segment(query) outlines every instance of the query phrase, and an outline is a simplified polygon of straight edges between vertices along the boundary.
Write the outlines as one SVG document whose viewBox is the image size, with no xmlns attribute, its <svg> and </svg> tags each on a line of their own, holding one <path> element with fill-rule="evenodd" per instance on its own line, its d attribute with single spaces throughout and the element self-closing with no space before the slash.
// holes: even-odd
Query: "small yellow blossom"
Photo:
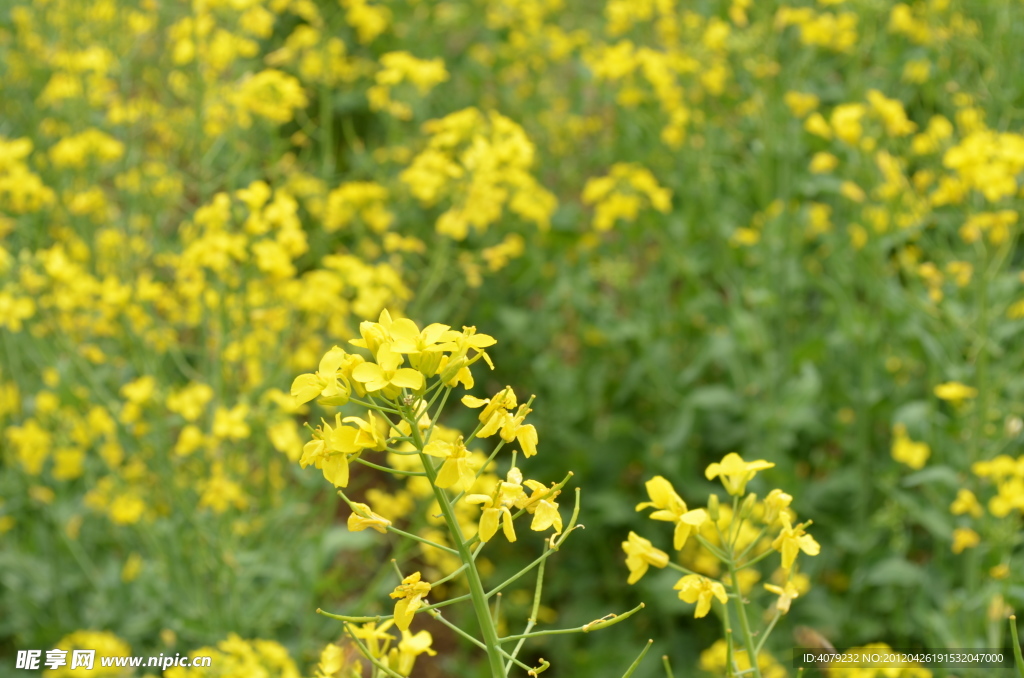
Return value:
<svg viewBox="0 0 1024 678">
<path fill-rule="evenodd" d="M 350 531 L 355 532 L 371 528 L 383 534 L 387 532 L 387 526 L 391 526 L 391 521 L 373 512 L 368 505 L 362 503 L 354 502 L 352 503 L 353 512 L 348 516 L 347 525 Z"/>
<path fill-rule="evenodd" d="M 810 556 L 817 556 L 820 551 L 820 546 L 812 536 L 805 533 L 805 528 L 810 525 L 811 521 L 792 526 L 790 516 L 785 512 L 781 516 L 783 526 L 779 536 L 772 542 L 772 548 L 782 553 L 782 567 L 787 570 L 791 568 L 800 550 Z"/>
<path fill-rule="evenodd" d="M 936 386 L 934 389 L 934 395 L 940 399 L 950 401 L 956 404 L 962 402 L 963 400 L 977 397 L 978 393 L 977 389 L 955 381 L 950 381 Z"/>
<path fill-rule="evenodd" d="M 410 368 L 400 368 L 404 358 L 398 353 L 393 352 L 389 345 L 382 345 L 377 354 L 377 364 L 367 362 L 357 365 L 352 372 L 352 378 L 363 384 L 368 392 L 382 391 L 385 397 L 394 398 L 398 396 L 401 388 L 407 388 L 413 390 L 422 390 L 425 384 L 424 375 L 418 371 Z"/>
<path fill-rule="evenodd" d="M 912 440 L 907 433 L 906 426 L 898 422 L 893 428 L 893 439 L 891 453 L 893 459 L 915 470 L 923 468 L 931 453 L 930 447 L 926 443 Z"/>
<path fill-rule="evenodd" d="M 463 442 L 462 435 L 454 443 L 438 440 L 427 443 L 423 450 L 424 454 L 445 459 L 437 474 L 435 484 L 441 488 L 447 488 L 461 482 L 463 489 L 468 490 L 474 483 L 477 477 L 472 465 L 471 456 Z"/>
<path fill-rule="evenodd" d="M 983 514 L 983 510 L 974 493 L 964 487 L 958 490 L 956 498 L 950 506 L 950 510 L 953 515 L 959 515 L 968 514 L 975 518 L 979 517 Z"/>
<path fill-rule="evenodd" d="M 627 556 L 626 564 L 630 572 L 628 583 L 633 584 L 640 580 L 647 571 L 650 565 L 660 568 L 666 567 L 669 561 L 668 554 L 654 547 L 650 541 L 631 531 L 628 536 L 628 541 L 622 543 L 622 547 Z"/>
<path fill-rule="evenodd" d="M 784 614 L 788 613 L 792 601 L 800 595 L 800 591 L 794 583 L 787 580 L 784 586 L 782 587 L 771 584 L 764 584 L 764 588 L 770 592 L 779 596 L 775 606 L 780 614 Z"/>
<path fill-rule="evenodd" d="M 480 540 L 485 542 L 489 541 L 497 531 L 500 523 L 506 538 L 510 542 L 514 542 L 516 537 L 510 508 L 515 506 L 522 501 L 524 494 L 522 483 L 522 475 L 518 468 L 513 467 L 509 470 L 506 481 L 499 481 L 491 495 L 471 494 L 466 497 L 465 501 L 470 504 L 480 504 L 482 508 L 479 531 Z"/>
<path fill-rule="evenodd" d="M 958 554 L 969 548 L 973 548 L 979 545 L 981 540 L 979 534 L 972 529 L 964 527 L 960 527 L 955 529 L 953 533 L 953 541 L 951 549 L 953 553 Z"/>
<path fill-rule="evenodd" d="M 686 504 L 675 491 L 670 482 L 662 476 L 655 476 L 644 484 L 652 501 L 638 504 L 635 510 L 639 511 L 649 507 L 659 509 L 650 514 L 651 519 L 675 523 L 673 547 L 676 551 L 682 549 L 691 532 L 697 530 L 708 518 L 706 510 L 702 509 L 688 510 Z"/>
<path fill-rule="evenodd" d="M 720 582 L 714 581 L 700 575 L 692 574 L 683 577 L 672 587 L 679 591 L 679 598 L 688 603 L 697 603 L 694 615 L 695 618 L 702 618 L 710 611 L 712 598 L 717 598 L 722 605 L 727 603 L 728 597 L 724 587 Z"/>
<path fill-rule="evenodd" d="M 736 453 L 728 453 L 722 461 L 710 464 L 707 468 L 705 474 L 708 480 L 720 477 L 724 487 L 730 495 L 739 496 L 744 494 L 746 484 L 755 476 L 758 471 L 774 467 L 776 464 L 762 460 L 746 462 Z"/>
<path fill-rule="evenodd" d="M 418 571 L 404 578 L 402 582 L 389 596 L 397 600 L 394 611 L 395 626 L 401 630 L 408 630 L 415 612 L 424 604 L 425 598 L 432 588 L 430 583 L 421 581 L 421 573 Z"/>
</svg>

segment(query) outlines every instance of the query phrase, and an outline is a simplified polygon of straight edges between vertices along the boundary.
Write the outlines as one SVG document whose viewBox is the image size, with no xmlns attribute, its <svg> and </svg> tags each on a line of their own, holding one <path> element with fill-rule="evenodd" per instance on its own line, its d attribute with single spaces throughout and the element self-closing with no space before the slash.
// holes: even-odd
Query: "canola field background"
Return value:
<svg viewBox="0 0 1024 678">
<path fill-rule="evenodd" d="M 528 651 L 551 662 L 550 676 L 619 676 L 649 637 L 656 643 L 636 676 L 663 676 L 658 657 L 670 655 L 678 675 L 724 675 L 720 625 L 675 596 L 673 572 L 654 570 L 630 587 L 622 544 L 632 530 L 668 550 L 670 533 L 635 510 L 652 476 L 665 476 L 685 500 L 701 506 L 718 486 L 704 470 L 730 452 L 775 463 L 750 483 L 753 492 L 785 488 L 822 549 L 791 580 L 800 592 L 767 647 L 764 676 L 790 675 L 794 627 L 811 627 L 838 647 L 1005 647 L 1007 616 L 1024 605 L 1021 553 L 1024 499 L 1024 270 L 1019 212 L 1024 196 L 1024 4 L 1016 0 L 607 0 L 5 0 L 0 6 L 0 674 L 9 675 L 17 650 L 83 647 L 110 654 L 213 653 L 212 669 L 169 669 L 169 678 L 340 675 L 315 666 L 325 645 L 342 637 L 341 623 L 314 612 L 390 613 L 395 557 L 434 579 L 452 570 L 438 552 L 345 525 L 349 510 L 318 471 L 298 464 L 311 435 L 302 423 L 358 414 L 358 408 L 298 403 L 289 388 L 334 345 L 345 346 L 381 314 L 475 328 L 496 338 L 493 371 L 476 365 L 471 393 L 485 399 L 510 384 L 531 405 L 540 443 L 530 472 L 561 479 L 569 469 L 582 492 L 581 531 L 549 564 L 540 623 L 572 627 L 646 602 L 645 611 L 597 636 L 547 636 Z M 348 493 L 412 533 L 439 531 L 417 486 L 353 468 Z M 435 624 L 431 651 L 411 649 L 414 676 L 486 675 L 475 649 Z M 526 533 L 513 545 L 496 540 L 481 566 L 506 576 L 534 557 L 543 537 Z M 713 577 L 722 574 L 692 540 L 674 559 Z M 760 601 L 774 573 L 751 570 L 741 586 Z M 525 618 L 534 591 L 526 582 L 502 604 Z M 444 424 L 472 431 L 471 417 Z M 112 668 L 108 675 L 160 675 Z"/>
</svg>

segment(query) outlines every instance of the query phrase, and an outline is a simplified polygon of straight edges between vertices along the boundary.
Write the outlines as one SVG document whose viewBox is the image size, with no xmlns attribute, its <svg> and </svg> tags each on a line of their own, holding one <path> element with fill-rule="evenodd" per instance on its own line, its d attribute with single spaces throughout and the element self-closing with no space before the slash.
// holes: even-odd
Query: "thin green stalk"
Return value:
<svg viewBox="0 0 1024 678">
<path fill-rule="evenodd" d="M 575 633 L 588 633 L 595 630 L 603 629 L 616 624 L 630 617 L 645 607 L 645 603 L 641 603 L 632 609 L 619 615 L 612 614 L 606 617 L 590 622 L 579 627 L 560 629 L 553 629 L 533 632 L 504 637 L 499 639 L 499 642 L 503 644 L 507 642 L 516 641 L 523 639 L 553 635 L 559 635 Z"/>
<path fill-rule="evenodd" d="M 754 645 L 754 640 L 751 631 L 737 577 L 737 569 L 732 561 L 727 561 L 730 577 L 730 587 L 733 592 L 733 596 L 744 644 L 753 673 L 756 678 L 762 678 L 757 661 L 757 651 Z"/>
<path fill-rule="evenodd" d="M 364 465 L 390 474 L 406 476 L 424 477 L 426 472 L 400 470 L 376 464 L 363 459 L 361 457 L 357 457 L 353 460 Z"/>
<path fill-rule="evenodd" d="M 634 673 L 646 655 L 653 643 L 653 639 L 649 639 L 647 643 L 639 655 L 630 666 L 622 678 L 630 678 Z"/>
<path fill-rule="evenodd" d="M 765 629 L 761 632 L 759 641 L 756 647 L 756 653 L 759 655 L 765 645 L 767 640 L 781 616 L 781 612 L 776 608 L 775 614 Z"/>
<path fill-rule="evenodd" d="M 473 605 L 485 644 L 492 678 L 502 678 L 504 674 L 504 664 L 498 642 L 497 632 L 491 617 L 480 574 L 475 564 L 475 559 L 462 535 L 460 526 L 446 492 L 436 484 L 437 473 L 427 456 L 422 451 L 424 444 L 420 436 L 418 428 L 415 424 L 411 427 L 417 449 L 421 450 L 421 460 L 425 468 L 434 493 L 445 519 L 451 537 L 463 563 L 468 565 L 466 573 Z"/>
<path fill-rule="evenodd" d="M 1016 616 L 1012 614 L 1009 618 L 1011 634 L 1011 640 L 1013 644 L 1013 649 L 1017 671 L 1020 677 L 1024 678 L 1024 657 L 1022 657 L 1022 651 L 1016 623 Z"/>
<path fill-rule="evenodd" d="M 380 662 L 371 654 L 365 644 L 350 630 L 346 623 L 346 630 L 349 636 L 363 654 L 378 670 L 382 671 L 387 675 L 393 678 L 403 678 L 403 677 Z"/>
<path fill-rule="evenodd" d="M 535 625 L 539 614 L 539 608 L 542 590 L 545 565 L 543 560 L 539 566 L 532 608 L 531 613 L 524 631 L 525 634 L 530 633 Z M 524 637 L 517 644 L 511 654 L 512 658 L 517 657 L 526 640 Z M 506 676 L 511 667 L 511 662 L 506 665 Z"/>
</svg>

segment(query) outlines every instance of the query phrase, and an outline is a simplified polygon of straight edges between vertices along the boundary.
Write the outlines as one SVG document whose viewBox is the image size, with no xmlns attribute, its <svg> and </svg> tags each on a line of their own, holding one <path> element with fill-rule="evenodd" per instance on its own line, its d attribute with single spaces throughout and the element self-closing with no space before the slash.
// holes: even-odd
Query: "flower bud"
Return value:
<svg viewBox="0 0 1024 678">
<path fill-rule="evenodd" d="M 437 373 L 441 360 L 443 354 L 439 351 L 423 351 L 423 352 L 407 355 L 411 367 L 421 372 L 427 378 L 431 378 Z"/>
<path fill-rule="evenodd" d="M 441 381 L 447 384 L 455 379 L 461 369 L 466 365 L 466 361 L 465 357 L 458 357 L 453 360 L 449 360 L 440 374 Z"/>
<path fill-rule="evenodd" d="M 717 494 L 711 494 L 708 501 L 707 508 L 709 516 L 712 521 L 716 522 L 720 519 L 719 502 Z"/>
<path fill-rule="evenodd" d="M 750 493 L 745 498 L 740 508 L 740 519 L 745 520 L 749 518 L 755 507 L 757 502 L 757 497 L 756 493 Z"/>
</svg>

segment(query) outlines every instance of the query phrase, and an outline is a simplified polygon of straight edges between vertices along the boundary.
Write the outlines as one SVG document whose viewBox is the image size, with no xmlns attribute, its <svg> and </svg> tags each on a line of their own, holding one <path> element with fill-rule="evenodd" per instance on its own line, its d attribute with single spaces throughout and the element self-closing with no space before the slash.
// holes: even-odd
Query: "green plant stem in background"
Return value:
<svg viewBox="0 0 1024 678">
<path fill-rule="evenodd" d="M 1011 636 L 1011 641 L 1013 644 L 1013 651 L 1015 659 L 1015 663 L 1017 671 L 1021 678 L 1024 678 L 1024 656 L 1022 656 L 1022 650 L 1016 622 L 1016 615 L 1010 615 L 1009 621 Z"/>
</svg>

